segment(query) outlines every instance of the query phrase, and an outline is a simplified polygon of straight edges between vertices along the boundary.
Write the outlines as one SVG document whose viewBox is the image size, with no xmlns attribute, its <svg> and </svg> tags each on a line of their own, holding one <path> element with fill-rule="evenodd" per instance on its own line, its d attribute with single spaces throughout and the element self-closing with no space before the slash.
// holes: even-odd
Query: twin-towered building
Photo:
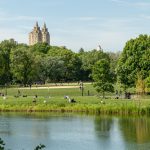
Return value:
<svg viewBox="0 0 150 150">
<path fill-rule="evenodd" d="M 29 45 L 33 45 L 37 43 L 48 43 L 50 46 L 50 35 L 48 31 L 48 27 L 47 29 L 45 22 L 43 27 L 41 30 L 39 26 L 38 27 L 38 22 L 36 22 L 36 24 L 33 29 L 32 32 L 29 33 Z"/>
</svg>

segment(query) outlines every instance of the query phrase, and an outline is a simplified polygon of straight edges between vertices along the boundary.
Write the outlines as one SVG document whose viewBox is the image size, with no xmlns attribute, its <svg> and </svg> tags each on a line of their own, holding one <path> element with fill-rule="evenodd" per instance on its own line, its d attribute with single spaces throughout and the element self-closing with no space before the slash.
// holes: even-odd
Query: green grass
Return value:
<svg viewBox="0 0 150 150">
<path fill-rule="evenodd" d="M 26 89 L 24 89 L 17 87 L 19 88 L 15 87 L 17 88 L 1 88 L 0 91 L 2 93 L 6 93 L 6 89 L 7 91 L 7 95 L 12 96 L 14 96 L 18 94 L 18 90 L 20 91 L 22 95 L 35 96 L 33 95 L 44 96 L 63 96 L 67 95 L 72 96 L 81 96 L 81 90 L 77 87 L 77 88 L 55 89 L 48 89 L 50 88 L 44 89 L 31 89 L 33 88 L 29 89 L 30 88 Z M 88 90 L 90 93 L 90 95 L 95 95 L 97 94 L 95 90 L 91 84 L 85 84 L 84 87 L 84 95 L 88 95 Z M 76 86 L 78 85 L 76 84 L 71 84 L 70 82 L 70 86 Z M 55 87 L 57 87 L 56 85 Z"/>
<path fill-rule="evenodd" d="M 97 94 L 95 90 L 91 84 L 85 84 L 84 89 L 84 94 L 83 98 L 81 95 L 81 91 L 79 88 L 59 89 L 28 89 L 12 88 L 7 88 L 7 99 L 4 100 L 3 97 L 0 97 L 0 111 L 19 111 L 19 112 L 23 111 L 32 112 L 32 111 L 37 112 L 49 112 L 53 111 L 62 112 L 82 112 L 96 114 L 121 114 L 125 115 L 138 114 L 150 114 L 150 97 L 147 96 L 143 97 L 137 98 L 134 100 L 129 100 L 119 99 L 121 100 L 114 99 L 115 95 L 116 94 L 110 93 L 105 94 L 110 98 L 103 100 L 97 96 Z M 65 94 L 76 100 L 76 103 L 72 104 L 68 103 L 68 101 L 64 98 Z M 38 95 L 37 102 L 36 104 L 32 102 L 35 95 Z M 21 96 L 17 97 L 19 98 L 13 97 L 18 94 L 18 89 L 21 91 Z M 4 88 L 0 90 L 1 93 L 5 93 L 6 89 Z M 90 96 L 87 96 L 88 90 L 90 91 Z M 27 97 L 22 97 L 23 95 L 27 95 Z M 44 102 L 46 99 L 47 103 L 45 104 Z"/>
</svg>

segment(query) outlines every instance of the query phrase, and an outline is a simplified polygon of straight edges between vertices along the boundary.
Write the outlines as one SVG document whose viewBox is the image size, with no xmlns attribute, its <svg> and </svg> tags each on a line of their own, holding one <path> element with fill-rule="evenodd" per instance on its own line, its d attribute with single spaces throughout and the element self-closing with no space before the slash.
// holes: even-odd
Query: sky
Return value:
<svg viewBox="0 0 150 150">
<path fill-rule="evenodd" d="M 121 51 L 125 45 L 126 42 L 132 38 L 136 38 L 140 34 L 150 34 L 150 0 L 0 0 L 0 41 L 7 39 L 13 38 L 20 43 L 28 43 L 28 35 L 31 31 L 37 20 L 39 24 L 42 27 L 45 21 L 49 30 L 51 38 L 51 45 L 64 46 L 77 52 L 82 46 L 85 50 L 89 50 L 96 49 L 100 45 L 104 51 L 113 51 L 111 52 Z"/>
</svg>

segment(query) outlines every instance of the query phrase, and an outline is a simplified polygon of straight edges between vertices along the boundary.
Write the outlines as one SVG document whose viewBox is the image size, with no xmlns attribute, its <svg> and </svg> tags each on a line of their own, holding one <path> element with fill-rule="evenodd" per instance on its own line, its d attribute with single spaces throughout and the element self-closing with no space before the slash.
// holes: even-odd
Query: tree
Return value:
<svg viewBox="0 0 150 150">
<path fill-rule="evenodd" d="M 101 51 L 93 50 L 92 51 L 84 52 L 79 54 L 79 59 L 80 57 L 82 64 L 81 68 L 82 74 L 83 77 L 84 75 L 84 79 L 87 80 L 91 80 L 91 77 L 92 69 L 94 65 L 98 60 L 102 59 L 106 58 L 105 59 L 109 60 L 109 58 L 108 54 L 105 53 Z"/>
<path fill-rule="evenodd" d="M 29 48 L 34 52 L 38 53 L 42 53 L 47 54 L 50 48 L 50 47 L 48 43 L 38 43 L 36 44 L 35 44 Z"/>
<path fill-rule="evenodd" d="M 12 77 L 10 69 L 10 54 L 11 50 L 17 47 L 17 44 L 13 41 L 5 40 L 1 42 L 0 45 L 0 84 L 4 84 L 2 85 L 9 83 L 11 81 Z"/>
<path fill-rule="evenodd" d="M 82 63 L 80 59 L 77 54 L 76 54 L 70 50 L 63 47 L 59 47 L 53 46 L 53 47 L 51 46 L 49 51 L 48 54 L 49 56 L 54 57 L 60 57 L 64 62 L 65 69 L 64 74 L 64 80 L 67 81 L 79 80 L 80 76 L 81 78 L 80 74 L 80 71 Z"/>
<path fill-rule="evenodd" d="M 83 54 L 84 53 L 84 49 L 82 48 L 79 49 L 79 54 Z"/>
<path fill-rule="evenodd" d="M 65 69 L 64 62 L 61 58 L 57 57 L 51 57 L 49 56 L 45 58 L 46 59 L 41 60 L 41 68 L 39 72 L 40 79 L 44 81 L 45 83 L 45 80 L 48 80 L 56 82 L 59 81 L 63 80 L 64 76 Z"/>
<path fill-rule="evenodd" d="M 139 74 L 136 82 L 136 92 L 139 94 L 145 94 L 145 88 L 146 90 L 145 82 Z"/>
<path fill-rule="evenodd" d="M 4 141 L 0 138 L 0 150 L 4 150 L 6 148 L 4 147 L 5 145 Z"/>
<path fill-rule="evenodd" d="M 150 76 L 146 78 L 145 81 L 145 90 L 146 92 L 150 92 Z"/>
<path fill-rule="evenodd" d="M 41 150 L 45 148 L 46 146 L 42 144 L 41 144 L 37 146 L 36 147 L 34 150 Z"/>
<path fill-rule="evenodd" d="M 34 60 L 34 56 L 31 52 L 30 50 L 25 47 L 20 48 L 16 49 L 11 52 L 11 71 L 13 75 L 13 76 L 17 81 L 21 83 L 25 86 L 31 82 L 35 76 L 36 65 Z"/>
<path fill-rule="evenodd" d="M 110 63 L 109 61 L 105 59 L 102 59 L 97 62 L 96 63 L 93 68 L 92 73 L 93 80 L 95 81 L 94 86 L 99 94 L 101 91 L 103 95 L 103 99 L 105 97 L 105 93 L 106 91 L 109 92 L 113 92 L 114 90 L 114 88 L 112 84 L 114 80 L 113 81 L 113 76 L 111 72 L 110 71 Z"/>
<path fill-rule="evenodd" d="M 117 67 L 117 73 L 118 79 L 121 84 L 125 85 L 125 88 L 134 86 L 135 88 L 138 78 L 139 75 L 140 77 L 140 79 L 143 80 L 149 76 L 150 64 L 150 36 L 144 35 L 140 35 L 138 38 L 129 40 L 126 44 L 124 48 L 120 58 L 119 59 Z"/>
<path fill-rule="evenodd" d="M 65 64 L 66 69 L 65 74 L 65 79 L 71 81 L 69 80 L 75 81 L 80 80 L 81 75 L 80 73 L 81 65 L 82 65 L 81 61 L 77 55 L 78 54 L 74 54 L 73 52 L 66 52 L 63 56 L 62 54 L 62 58 Z"/>
<path fill-rule="evenodd" d="M 112 70 L 115 74 L 116 73 L 116 69 L 119 58 L 121 54 L 121 52 L 115 52 L 117 53 L 111 52 L 106 53 L 109 55 L 110 61 L 110 66 L 111 72 Z"/>
</svg>

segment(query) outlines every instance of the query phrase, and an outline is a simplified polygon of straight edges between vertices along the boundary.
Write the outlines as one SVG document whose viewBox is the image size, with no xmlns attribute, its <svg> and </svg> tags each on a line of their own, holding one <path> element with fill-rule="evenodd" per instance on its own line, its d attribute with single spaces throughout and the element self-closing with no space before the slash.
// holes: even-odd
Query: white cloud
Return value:
<svg viewBox="0 0 150 150">
<path fill-rule="evenodd" d="M 99 19 L 95 17 L 75 17 L 73 18 L 69 18 L 69 20 L 82 21 L 93 21 Z"/>
<path fill-rule="evenodd" d="M 123 0 L 110 0 L 113 2 L 124 5 L 125 4 L 129 6 L 141 8 L 149 8 L 150 6 L 150 2 L 145 2 L 141 1 L 137 2 L 129 1 L 125 0 L 127 1 Z"/>
<path fill-rule="evenodd" d="M 145 14 L 139 16 L 143 19 L 150 20 L 150 15 L 143 15 Z"/>
<path fill-rule="evenodd" d="M 39 17 L 29 16 L 15 16 L 1 15 L 0 13 L 0 21 L 32 21 L 41 20 L 43 19 Z"/>
<path fill-rule="evenodd" d="M 137 6 L 142 7 L 144 8 L 149 7 L 150 7 L 150 2 L 138 2 L 134 4 Z"/>
<path fill-rule="evenodd" d="M 110 0 L 113 2 L 120 3 L 124 3 L 126 1 L 120 0 Z"/>
<path fill-rule="evenodd" d="M 122 4 L 131 4 L 127 2 L 128 1 L 120 0 L 109 0 L 115 3 Z"/>
<path fill-rule="evenodd" d="M 23 30 L 27 30 L 30 31 L 33 27 L 33 26 L 21 25 L 20 25 L 17 27 Z"/>
<path fill-rule="evenodd" d="M 17 41 L 23 43 L 21 42 L 28 43 L 28 34 L 33 27 L 31 27 L 28 25 L 30 23 L 27 23 L 27 25 L 26 26 L 24 22 L 31 22 L 35 21 L 34 22 L 38 20 L 42 20 L 42 18 L 41 17 L 31 16 L 17 15 L 13 15 L 9 14 L 6 12 L 2 10 L 0 10 L 0 41 L 5 40 L 3 39 L 8 39 L 13 38 Z M 12 22 L 10 23 L 7 22 Z"/>
<path fill-rule="evenodd" d="M 0 35 L 0 41 L 4 41 L 2 40 L 7 39 L 13 38 L 17 41 L 21 43 L 24 43 L 22 42 L 27 43 L 28 39 L 28 35 L 25 33 L 24 33 L 20 30 L 16 29 L 0 28 L 0 33 L 1 37 Z"/>
<path fill-rule="evenodd" d="M 41 17 L 33 16 L 19 15 L 12 15 L 2 10 L 0 10 L 0 21 L 4 22 L 5 21 L 31 21 L 42 20 L 42 18 Z"/>
</svg>

